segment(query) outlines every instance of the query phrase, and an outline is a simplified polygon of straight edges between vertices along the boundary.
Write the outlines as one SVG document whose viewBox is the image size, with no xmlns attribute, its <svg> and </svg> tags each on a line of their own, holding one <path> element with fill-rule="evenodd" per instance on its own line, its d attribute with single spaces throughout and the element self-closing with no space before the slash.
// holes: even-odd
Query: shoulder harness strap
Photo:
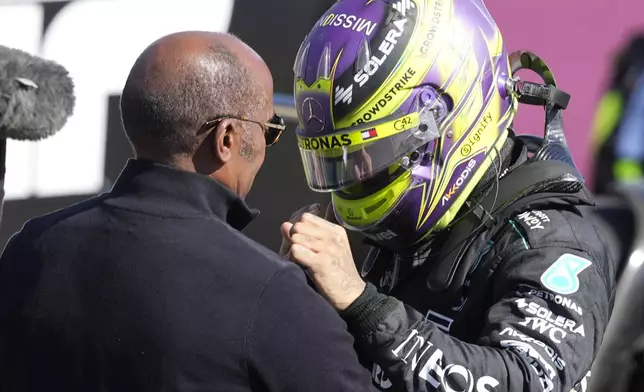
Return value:
<svg viewBox="0 0 644 392">
<path fill-rule="evenodd" d="M 504 227 L 509 218 L 541 204 L 556 205 L 593 205 L 592 196 L 578 176 L 576 169 L 568 163 L 554 160 L 537 160 L 527 162 L 517 167 L 499 181 L 498 190 L 492 189 L 478 204 L 473 211 L 462 217 L 452 228 L 443 248 L 446 253 L 441 252 L 427 278 L 427 286 L 434 292 L 454 291 L 461 287 L 476 259 L 463 257 L 475 238 L 483 229 L 487 230 L 487 239 L 491 238 Z"/>
</svg>

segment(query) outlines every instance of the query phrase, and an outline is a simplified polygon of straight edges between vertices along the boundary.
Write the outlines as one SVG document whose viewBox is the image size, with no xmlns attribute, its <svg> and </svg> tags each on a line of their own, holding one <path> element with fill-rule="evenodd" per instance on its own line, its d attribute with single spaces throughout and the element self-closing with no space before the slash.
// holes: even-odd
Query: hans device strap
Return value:
<svg viewBox="0 0 644 392">
<path fill-rule="evenodd" d="M 439 256 L 427 278 L 427 285 L 430 290 L 435 292 L 454 291 L 461 287 L 476 258 L 463 258 L 469 249 L 476 232 L 485 229 L 488 239 L 497 234 L 505 225 L 509 218 L 526 210 L 536 208 L 546 204 L 550 206 L 560 203 L 562 205 L 573 205 L 592 204 L 592 197 L 585 187 L 582 180 L 576 176 L 576 169 L 565 162 L 550 160 L 538 160 L 527 162 L 513 170 L 498 182 L 498 194 L 494 188 L 480 201 L 474 210 L 466 215 L 455 224 L 442 248 L 448 252 Z"/>
</svg>

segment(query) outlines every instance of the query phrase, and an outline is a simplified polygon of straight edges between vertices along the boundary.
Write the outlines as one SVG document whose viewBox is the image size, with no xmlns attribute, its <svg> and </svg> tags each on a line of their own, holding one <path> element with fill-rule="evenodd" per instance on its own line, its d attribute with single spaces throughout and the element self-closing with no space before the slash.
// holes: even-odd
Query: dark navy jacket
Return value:
<svg viewBox="0 0 644 392">
<path fill-rule="evenodd" d="M 238 198 L 220 184 L 198 174 L 182 172 L 157 164 L 131 159 L 110 192 L 62 210 L 31 220 L 11 239 L 0 259 L 0 392 L 63 391 L 68 392 L 257 391 L 360 391 L 372 388 L 368 372 L 359 365 L 346 325 L 332 308 L 306 284 L 305 274 L 296 266 L 239 233 L 256 215 Z"/>
</svg>

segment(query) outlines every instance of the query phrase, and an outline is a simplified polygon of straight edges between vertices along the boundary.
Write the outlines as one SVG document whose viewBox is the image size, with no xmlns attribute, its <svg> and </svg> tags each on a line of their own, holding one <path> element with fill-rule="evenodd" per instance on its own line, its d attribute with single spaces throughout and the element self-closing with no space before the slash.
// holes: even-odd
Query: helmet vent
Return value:
<svg viewBox="0 0 644 392">
<path fill-rule="evenodd" d="M 389 5 L 389 9 L 386 17 L 385 20 L 382 25 L 386 26 L 392 23 L 396 15 L 397 15 L 401 12 L 397 10 L 399 9 L 394 8 L 394 6 L 393 1 L 388 4 Z"/>
<path fill-rule="evenodd" d="M 364 69 L 367 65 L 371 56 L 371 52 L 369 42 L 364 36 L 360 44 L 354 65 L 355 69 L 354 68 L 354 73 L 358 73 L 359 71 Z"/>
<path fill-rule="evenodd" d="M 311 43 L 304 41 L 300 47 L 297 54 L 293 67 L 293 71 L 296 77 L 303 77 L 304 73 L 303 65 L 305 65 Z M 306 42 L 306 44 L 303 43 Z"/>
<path fill-rule="evenodd" d="M 329 79 L 331 70 L 330 49 L 330 44 L 325 45 L 325 46 L 318 64 L 317 73 L 317 79 L 322 78 Z"/>
</svg>

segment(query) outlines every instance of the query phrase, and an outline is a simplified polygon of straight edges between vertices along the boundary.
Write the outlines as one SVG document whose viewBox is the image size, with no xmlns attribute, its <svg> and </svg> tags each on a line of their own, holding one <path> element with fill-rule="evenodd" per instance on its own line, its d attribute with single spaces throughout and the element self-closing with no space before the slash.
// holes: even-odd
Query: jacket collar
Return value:
<svg viewBox="0 0 644 392">
<path fill-rule="evenodd" d="M 137 159 L 129 159 L 110 192 L 110 204 L 154 215 L 170 218 L 204 218 L 216 216 L 225 221 L 237 230 L 242 230 L 259 214 L 258 210 L 250 209 L 244 201 L 225 186 L 201 174 L 181 171 L 168 166 L 150 161 Z"/>
</svg>

